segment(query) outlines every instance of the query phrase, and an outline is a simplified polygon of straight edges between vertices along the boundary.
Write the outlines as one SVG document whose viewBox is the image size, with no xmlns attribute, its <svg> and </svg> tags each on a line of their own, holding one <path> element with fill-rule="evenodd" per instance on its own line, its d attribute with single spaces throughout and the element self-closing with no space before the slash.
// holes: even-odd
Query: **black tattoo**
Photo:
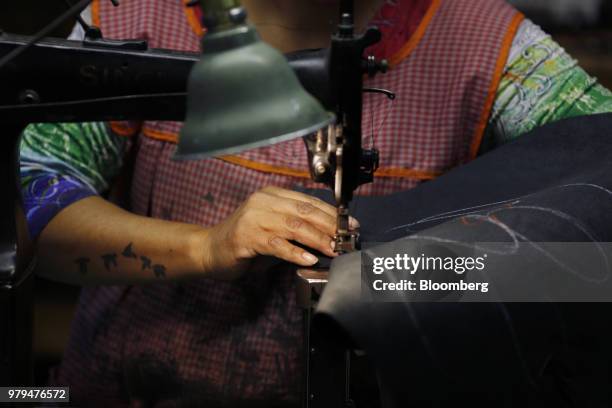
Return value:
<svg viewBox="0 0 612 408">
<path fill-rule="evenodd" d="M 154 264 L 156 265 L 153 265 L 153 269 L 154 273 L 157 278 L 165 278 L 166 267 L 162 265 L 158 264 Z"/>
<path fill-rule="evenodd" d="M 123 250 L 122 254 L 124 257 L 137 259 L 138 257 L 136 253 L 134 252 L 133 251 L 132 247 L 133 243 L 130 242 L 128 246 Z"/>
<path fill-rule="evenodd" d="M 117 267 L 117 256 L 116 252 L 111 254 L 106 254 L 101 257 L 104 263 L 105 268 L 109 271 L 111 267 Z"/>
<path fill-rule="evenodd" d="M 90 262 L 90 258 L 84 257 L 74 260 L 76 261 L 74 262 L 78 265 L 79 271 L 82 275 L 87 274 L 88 263 Z"/>
<path fill-rule="evenodd" d="M 130 242 L 123 250 L 120 255 L 123 257 L 137 260 L 140 258 L 142 263 L 141 270 L 143 271 L 147 269 L 152 270 L 156 278 L 166 278 L 166 267 L 161 264 L 153 264 L 153 260 L 146 256 L 140 256 L 135 253 L 133 249 L 133 242 Z M 101 256 L 104 263 L 104 266 L 108 272 L 113 268 L 118 268 L 118 253 L 109 253 Z M 90 260 L 87 258 L 80 258 L 75 261 L 79 266 L 79 269 L 83 274 L 87 272 L 87 264 Z"/>
<path fill-rule="evenodd" d="M 141 256 L 140 258 L 142 262 L 142 269 L 140 270 L 151 269 L 152 267 L 152 260 L 149 258 L 145 256 Z"/>
</svg>

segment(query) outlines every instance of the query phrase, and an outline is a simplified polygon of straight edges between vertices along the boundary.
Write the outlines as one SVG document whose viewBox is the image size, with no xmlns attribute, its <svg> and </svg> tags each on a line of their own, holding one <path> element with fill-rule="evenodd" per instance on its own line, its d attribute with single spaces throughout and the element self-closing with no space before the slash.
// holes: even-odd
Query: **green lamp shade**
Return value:
<svg viewBox="0 0 612 408">
<path fill-rule="evenodd" d="M 323 109 L 319 102 L 304 90 L 282 54 L 260 40 L 255 30 L 246 24 L 231 29 L 207 34 L 203 39 L 203 58 L 193 67 L 188 84 L 187 117 L 179 136 L 178 146 L 174 158 L 178 160 L 190 160 L 237 153 L 249 149 L 289 140 L 310 134 L 334 122 L 334 116 Z"/>
</svg>

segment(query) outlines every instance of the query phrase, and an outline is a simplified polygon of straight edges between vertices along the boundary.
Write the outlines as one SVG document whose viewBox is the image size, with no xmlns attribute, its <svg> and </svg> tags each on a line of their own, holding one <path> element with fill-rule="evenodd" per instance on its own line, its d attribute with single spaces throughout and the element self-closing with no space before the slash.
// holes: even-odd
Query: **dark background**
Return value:
<svg viewBox="0 0 612 408">
<path fill-rule="evenodd" d="M 608 88 L 612 88 L 612 0 L 511 0 L 516 6 L 553 36 L 569 53 L 575 57 L 586 71 L 595 76 Z M 35 328 L 34 347 L 36 363 L 36 382 L 42 384 L 46 381 L 48 369 L 59 361 L 68 337 L 69 327 L 78 293 L 78 288 L 38 279 L 36 284 L 35 303 Z M 16 0 L 0 2 L 0 29 L 7 32 L 22 34 L 32 34 L 46 25 L 67 8 L 65 0 Z M 59 37 L 66 37 L 76 21 L 70 20 L 53 34 Z"/>
<path fill-rule="evenodd" d="M 608 0 L 508 0 L 526 14 L 526 16 L 541 26 L 546 31 L 572 55 L 588 73 L 598 78 L 600 82 L 609 88 L 612 88 L 612 1 Z"/>
</svg>

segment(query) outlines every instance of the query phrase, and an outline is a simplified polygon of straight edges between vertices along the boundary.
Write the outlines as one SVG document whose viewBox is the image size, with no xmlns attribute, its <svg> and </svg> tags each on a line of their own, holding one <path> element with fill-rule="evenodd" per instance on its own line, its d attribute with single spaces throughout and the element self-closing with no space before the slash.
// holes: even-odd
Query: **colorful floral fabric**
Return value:
<svg viewBox="0 0 612 408">
<path fill-rule="evenodd" d="M 612 112 L 612 93 L 579 67 L 577 62 L 547 34 L 530 21 L 525 21 L 518 31 L 499 87 L 489 123 L 489 127 L 482 151 L 495 147 L 512 140 L 536 127 L 565 118 L 581 115 Z"/>
<path fill-rule="evenodd" d="M 20 168 L 23 202 L 31 236 L 36 237 L 53 217 L 64 208 L 80 199 L 105 192 L 121 168 L 126 147 L 127 139 L 116 135 L 103 123 L 72 123 L 68 124 L 36 124 L 28 126 L 22 136 L 21 145 Z"/>
</svg>

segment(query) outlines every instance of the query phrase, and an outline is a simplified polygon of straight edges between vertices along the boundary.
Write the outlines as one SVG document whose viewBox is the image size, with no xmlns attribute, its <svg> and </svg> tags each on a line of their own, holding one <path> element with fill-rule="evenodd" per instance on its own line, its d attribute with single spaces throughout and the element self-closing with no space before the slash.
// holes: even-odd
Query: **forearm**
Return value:
<svg viewBox="0 0 612 408">
<path fill-rule="evenodd" d="M 164 279 L 175 280 L 207 275 L 202 259 L 207 247 L 208 234 L 206 229 L 193 225 L 149 218 L 130 213 L 96 196 L 92 196 L 81 200 L 65 208 L 51 220 L 38 238 L 37 249 L 40 276 L 77 285 L 112 284 L 132 284 L 152 282 Z"/>
</svg>

